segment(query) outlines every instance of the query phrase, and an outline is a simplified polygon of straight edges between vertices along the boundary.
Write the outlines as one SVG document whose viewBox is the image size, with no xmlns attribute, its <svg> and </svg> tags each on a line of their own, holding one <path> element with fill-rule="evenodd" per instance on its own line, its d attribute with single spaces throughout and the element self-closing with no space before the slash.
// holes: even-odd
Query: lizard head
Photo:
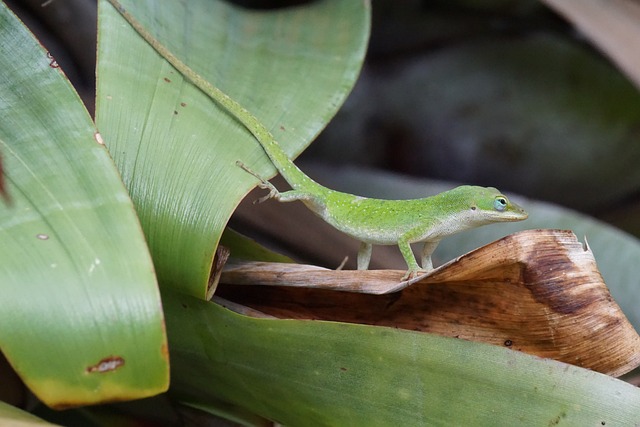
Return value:
<svg viewBox="0 0 640 427">
<path fill-rule="evenodd" d="M 511 201 L 497 189 L 492 187 L 475 187 L 467 186 L 466 188 L 472 196 L 468 199 L 470 207 L 474 214 L 471 216 L 477 216 L 478 223 L 509 222 L 524 220 L 528 218 L 528 214 L 522 207 Z"/>
</svg>

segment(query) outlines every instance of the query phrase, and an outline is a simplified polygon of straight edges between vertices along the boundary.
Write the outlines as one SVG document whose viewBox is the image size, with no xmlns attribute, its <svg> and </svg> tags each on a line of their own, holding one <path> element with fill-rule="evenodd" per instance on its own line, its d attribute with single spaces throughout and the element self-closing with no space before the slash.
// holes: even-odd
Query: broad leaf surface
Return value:
<svg viewBox="0 0 640 427">
<path fill-rule="evenodd" d="M 640 390 L 620 380 L 562 363 L 538 358 L 500 347 L 396 329 L 329 322 L 258 319 L 237 315 L 215 304 L 180 295 L 167 294 L 166 303 L 168 333 L 172 344 L 172 392 L 183 400 L 204 409 L 208 403 L 222 400 L 249 408 L 258 414 L 290 426 L 500 425 L 633 425 L 640 417 Z"/>
<path fill-rule="evenodd" d="M 256 140 L 229 114 L 187 81 L 152 49 L 106 1 L 101 1 L 99 13 L 99 40 L 97 122 L 133 199 L 153 256 L 161 285 L 179 288 L 192 295 L 203 298 L 215 247 L 231 212 L 256 180 L 234 164 L 239 159 L 264 176 L 272 175 L 274 170 Z M 158 2 L 148 1 L 123 1 L 123 6 L 175 55 L 214 85 L 226 92 L 265 124 L 291 155 L 298 154 L 327 123 L 352 87 L 361 66 L 368 37 L 369 15 L 367 3 L 332 0 L 308 3 L 302 6 L 270 11 L 251 11 L 220 1 Z"/>
<path fill-rule="evenodd" d="M 55 62 L 2 3 L 0 7 L 0 144 L 10 204 L 0 200 L 0 348 L 23 380 L 37 396 L 50 406 L 79 405 L 148 396 L 165 390 L 168 385 L 167 347 L 160 300 L 150 257 L 130 200 L 106 149 L 79 98 Z"/>
<path fill-rule="evenodd" d="M 1 425 L 17 427 L 46 426 L 52 426 L 56 425 L 43 420 L 27 412 L 21 410 L 4 402 L 0 401 L 0 423 Z"/>
</svg>

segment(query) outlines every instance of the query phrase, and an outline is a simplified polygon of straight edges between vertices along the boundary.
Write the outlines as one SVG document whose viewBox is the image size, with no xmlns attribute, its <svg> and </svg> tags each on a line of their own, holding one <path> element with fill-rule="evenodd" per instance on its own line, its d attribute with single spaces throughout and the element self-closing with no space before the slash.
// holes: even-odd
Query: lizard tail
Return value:
<svg viewBox="0 0 640 427">
<path fill-rule="evenodd" d="M 261 134 L 258 134 L 251 129 L 247 127 L 258 141 L 278 171 L 292 188 L 298 190 L 309 190 L 319 185 L 298 168 L 291 160 L 268 130 L 266 130 L 262 124 L 258 122 L 258 126 L 263 128 L 267 135 L 267 137 Z"/>
<path fill-rule="evenodd" d="M 116 0 L 108 0 L 137 32 L 140 36 L 187 79 L 205 94 L 223 107 L 255 137 L 280 173 L 294 189 L 307 189 L 319 185 L 305 175 L 289 158 L 266 127 L 246 109 L 208 81 L 175 56 L 172 52 L 156 39 Z"/>
</svg>

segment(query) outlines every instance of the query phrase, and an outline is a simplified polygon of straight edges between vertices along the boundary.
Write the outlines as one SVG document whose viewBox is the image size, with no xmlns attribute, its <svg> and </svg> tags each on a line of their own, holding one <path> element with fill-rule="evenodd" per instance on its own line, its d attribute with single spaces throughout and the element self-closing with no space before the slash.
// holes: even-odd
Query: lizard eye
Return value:
<svg viewBox="0 0 640 427">
<path fill-rule="evenodd" d="M 494 207 L 497 211 L 502 212 L 506 209 L 508 204 L 507 199 L 503 196 L 497 196 L 494 201 Z"/>
</svg>

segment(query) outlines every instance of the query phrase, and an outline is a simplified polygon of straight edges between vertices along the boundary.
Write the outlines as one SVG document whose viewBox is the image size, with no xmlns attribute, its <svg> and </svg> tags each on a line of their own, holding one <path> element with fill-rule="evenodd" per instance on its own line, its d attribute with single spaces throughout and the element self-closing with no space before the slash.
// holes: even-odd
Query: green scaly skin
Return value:
<svg viewBox="0 0 640 427">
<path fill-rule="evenodd" d="M 282 202 L 302 201 L 310 210 L 337 229 L 361 242 L 357 260 L 358 269 L 363 270 L 368 268 L 373 245 L 398 245 L 408 268 L 403 280 L 433 269 L 431 255 L 442 238 L 469 229 L 493 223 L 525 220 L 528 216 L 525 210 L 491 187 L 463 186 L 426 198 L 407 200 L 386 200 L 366 198 L 332 190 L 318 184 L 301 171 L 289 158 L 266 127 L 248 111 L 177 58 L 153 36 L 115 0 L 108 0 L 139 34 L 162 56 L 188 80 L 225 109 L 251 132 L 280 173 L 294 190 L 280 192 L 270 183 L 259 176 L 240 161 L 235 163 L 260 181 L 260 187 L 269 190 L 269 194 L 260 200 L 272 198 Z M 411 249 L 410 243 L 424 242 L 421 269 Z"/>
</svg>

